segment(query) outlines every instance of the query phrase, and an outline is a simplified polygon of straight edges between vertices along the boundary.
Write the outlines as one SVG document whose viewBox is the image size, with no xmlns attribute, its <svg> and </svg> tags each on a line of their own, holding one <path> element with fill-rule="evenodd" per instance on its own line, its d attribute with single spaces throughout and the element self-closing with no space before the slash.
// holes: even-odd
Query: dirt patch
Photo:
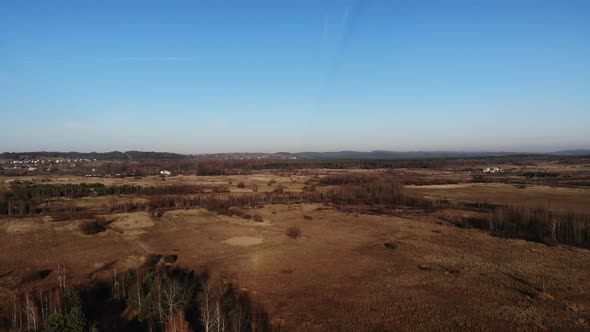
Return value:
<svg viewBox="0 0 590 332">
<path fill-rule="evenodd" d="M 135 237 L 144 233 L 148 230 L 147 229 L 152 227 L 156 224 L 151 217 L 147 213 L 143 212 L 120 214 L 115 215 L 115 221 L 110 224 L 110 227 L 114 229 L 119 232 L 125 236 Z"/>
<path fill-rule="evenodd" d="M 251 246 L 259 244 L 263 242 L 263 238 L 259 237 L 245 236 L 241 236 L 237 237 L 233 237 L 221 242 L 234 246 Z"/>
</svg>

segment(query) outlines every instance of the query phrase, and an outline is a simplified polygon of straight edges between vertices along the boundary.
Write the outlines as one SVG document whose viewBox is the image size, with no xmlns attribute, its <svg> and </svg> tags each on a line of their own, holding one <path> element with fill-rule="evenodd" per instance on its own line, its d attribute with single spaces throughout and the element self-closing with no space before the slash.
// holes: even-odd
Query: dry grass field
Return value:
<svg viewBox="0 0 590 332">
<path fill-rule="evenodd" d="M 533 207 L 542 206 L 548 206 L 554 210 L 590 213 L 590 188 L 572 188 L 554 187 L 533 185 L 522 188 L 511 184 L 491 183 L 462 183 L 460 184 L 412 186 L 406 186 L 410 191 L 414 191 L 429 197 L 464 202 L 477 202 L 499 204 L 514 204 L 515 202 Z"/>
<path fill-rule="evenodd" d="M 428 182 L 452 179 L 456 184 L 406 185 L 405 190 L 410 197 L 447 202 L 435 208 L 423 208 L 406 204 L 387 208 L 382 212 L 364 209 L 360 204 L 341 205 L 329 201 L 313 202 L 295 198 L 290 201 L 231 207 L 229 213 L 203 207 L 190 207 L 157 209 L 158 213 L 142 208 L 126 212 L 104 210 L 105 203 L 112 201 L 146 204 L 154 197 L 129 194 L 118 195 L 48 198 L 44 206 L 65 204 L 82 212 L 68 219 L 48 213 L 0 218 L 0 315 L 3 329 L 10 329 L 14 293 L 53 286 L 58 282 L 58 266 L 66 266 L 68 283 L 80 287 L 101 280 L 110 281 L 116 273 L 144 265 L 155 255 L 174 258 L 169 264 L 208 274 L 210 279 L 238 285 L 268 315 L 268 329 L 291 331 L 323 331 L 580 330 L 590 330 L 590 250 L 565 244 L 550 245 L 514 238 L 501 237 L 477 228 L 457 227 L 452 221 L 456 216 L 485 218 L 487 212 L 467 207 L 469 203 L 547 205 L 556 210 L 590 213 L 590 189 L 581 187 L 536 185 L 518 186 L 511 183 L 473 183 L 468 173 L 455 169 L 442 171 L 398 170 L 337 170 L 315 169 L 290 171 L 258 171 L 243 175 L 219 176 L 189 176 L 87 179 L 73 176 L 55 176 L 43 179 L 45 184 L 71 184 L 95 182 L 107 185 L 224 187 L 226 192 L 196 194 L 220 199 L 276 192 L 279 186 L 285 196 L 306 191 L 313 183 L 315 192 L 327 194 L 338 185 L 323 185 L 321 179 L 346 175 L 388 177 L 400 182 L 406 177 Z M 94 233 L 84 234 L 80 225 L 104 218 L 104 225 Z M 39 177 L 0 178 L 4 191 L 16 180 L 42 182 Z"/>
</svg>

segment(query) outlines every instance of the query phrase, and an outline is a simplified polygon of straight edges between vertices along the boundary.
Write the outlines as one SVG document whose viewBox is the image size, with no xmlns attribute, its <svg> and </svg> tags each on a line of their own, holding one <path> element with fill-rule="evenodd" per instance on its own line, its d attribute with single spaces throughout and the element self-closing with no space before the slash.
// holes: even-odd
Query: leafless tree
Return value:
<svg viewBox="0 0 590 332">
<path fill-rule="evenodd" d="M 25 295 L 24 309 L 27 320 L 27 330 L 30 331 L 37 331 L 38 329 L 38 314 L 36 306 L 29 291 Z"/>
<path fill-rule="evenodd" d="M 183 307 L 186 303 L 186 288 L 182 285 L 180 281 L 176 280 L 169 280 L 164 284 L 162 296 L 162 301 L 163 310 L 168 319 L 172 318 L 175 311 Z"/>
<path fill-rule="evenodd" d="M 121 298 L 121 292 L 120 288 L 121 286 L 118 279 L 116 266 L 113 272 L 113 291 L 114 297 L 115 299 L 120 300 Z"/>
<path fill-rule="evenodd" d="M 57 276 L 59 284 L 59 286 L 62 292 L 64 292 L 66 287 L 66 267 L 64 263 L 60 263 L 62 264 L 58 264 L 57 271 Z"/>
<path fill-rule="evenodd" d="M 217 332 L 221 332 L 225 331 L 225 326 L 224 315 L 222 307 L 222 301 L 223 287 L 224 286 L 220 285 L 217 289 L 217 294 L 215 294 L 215 321 L 217 328 Z"/>
<path fill-rule="evenodd" d="M 41 322 L 44 326 L 47 321 L 48 317 L 48 313 L 49 305 L 47 300 L 46 302 L 46 298 L 44 292 L 42 288 L 39 288 L 39 301 L 41 313 Z"/>
<path fill-rule="evenodd" d="M 143 289 L 141 279 L 139 273 L 139 268 L 137 265 L 136 269 L 136 273 L 137 293 L 137 302 L 138 308 L 141 312 L 142 304 L 142 293 Z"/>
<path fill-rule="evenodd" d="M 211 286 L 209 280 L 204 280 L 206 281 L 201 282 L 202 293 L 201 304 L 200 302 L 201 310 L 201 319 L 205 329 L 205 332 L 212 332 L 215 327 L 215 324 L 212 301 L 213 303 L 213 297 L 211 291 Z"/>
<path fill-rule="evenodd" d="M 20 299 L 18 299 L 16 294 L 14 295 L 13 296 L 13 302 L 12 323 L 12 327 L 16 328 L 17 330 L 21 330 L 22 328 L 22 313 L 21 308 Z"/>
</svg>

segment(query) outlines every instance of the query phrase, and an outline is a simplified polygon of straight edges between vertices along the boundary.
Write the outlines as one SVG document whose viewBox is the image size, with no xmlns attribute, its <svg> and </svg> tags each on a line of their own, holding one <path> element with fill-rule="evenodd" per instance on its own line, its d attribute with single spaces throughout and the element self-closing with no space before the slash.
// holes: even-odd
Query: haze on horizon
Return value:
<svg viewBox="0 0 590 332">
<path fill-rule="evenodd" d="M 185 153 L 368 150 L 520 151 L 543 152 L 590 147 L 590 23 L 590 2 L 584 1 L 328 1 L 77 1 L 54 0 L 50 1 L 4 1 L 0 7 L 0 151 L 72 151 L 153 150 Z"/>
</svg>

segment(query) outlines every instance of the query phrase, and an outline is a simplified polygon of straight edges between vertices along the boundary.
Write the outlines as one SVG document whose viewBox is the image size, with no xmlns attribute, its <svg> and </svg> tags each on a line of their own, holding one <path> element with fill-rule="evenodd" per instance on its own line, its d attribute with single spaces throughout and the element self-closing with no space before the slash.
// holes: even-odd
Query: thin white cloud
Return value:
<svg viewBox="0 0 590 332">
<path fill-rule="evenodd" d="M 121 57 L 99 58 L 81 58 L 59 59 L 10 59 L 4 60 L 0 59 L 0 63 L 9 64 L 52 64 L 61 63 L 84 62 L 107 62 L 112 61 L 116 62 L 125 61 L 189 61 L 194 59 L 194 57 L 180 56 L 171 56 L 167 57 L 155 56 L 136 56 L 132 57 Z"/>
<path fill-rule="evenodd" d="M 118 61 L 177 61 L 190 60 L 195 59 L 192 57 L 180 57 L 176 56 L 172 57 L 154 57 L 150 56 L 148 57 L 143 56 L 139 57 L 120 57 L 115 59 Z"/>
</svg>

